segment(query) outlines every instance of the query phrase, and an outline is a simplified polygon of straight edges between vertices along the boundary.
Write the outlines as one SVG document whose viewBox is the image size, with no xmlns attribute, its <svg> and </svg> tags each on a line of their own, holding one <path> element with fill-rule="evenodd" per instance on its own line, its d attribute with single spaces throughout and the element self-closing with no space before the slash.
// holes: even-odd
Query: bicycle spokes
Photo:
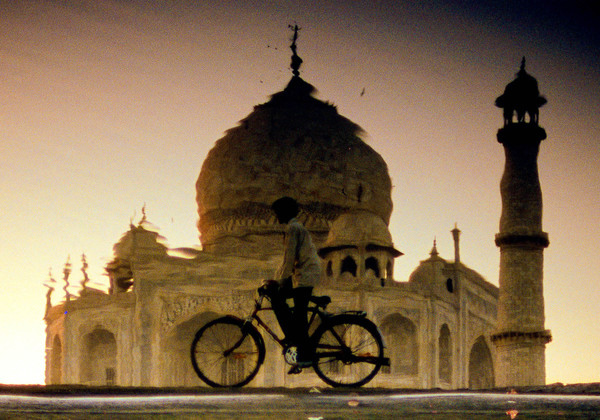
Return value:
<svg viewBox="0 0 600 420">
<path fill-rule="evenodd" d="M 192 346 L 192 362 L 198 376 L 211 386 L 241 386 L 249 382 L 256 374 L 264 359 L 264 345 L 260 336 L 256 330 L 243 325 L 243 321 L 226 317 L 213 321 L 205 326 L 197 333 Z"/>
<path fill-rule="evenodd" d="M 383 348 L 381 338 L 374 325 L 369 321 L 362 318 L 350 316 L 340 316 L 320 330 L 316 338 L 314 371 L 326 382 L 334 386 L 358 386 L 367 382 L 375 376 L 383 362 Z"/>
</svg>

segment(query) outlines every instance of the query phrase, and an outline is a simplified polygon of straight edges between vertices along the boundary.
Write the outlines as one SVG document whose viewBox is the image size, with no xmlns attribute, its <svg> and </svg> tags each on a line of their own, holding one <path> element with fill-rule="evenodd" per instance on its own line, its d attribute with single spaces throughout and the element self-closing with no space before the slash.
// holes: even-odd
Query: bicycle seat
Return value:
<svg viewBox="0 0 600 420">
<path fill-rule="evenodd" d="M 328 296 L 311 296 L 309 301 L 314 303 L 319 307 L 326 308 L 326 307 L 330 302 L 331 304 L 331 298 Z"/>
</svg>

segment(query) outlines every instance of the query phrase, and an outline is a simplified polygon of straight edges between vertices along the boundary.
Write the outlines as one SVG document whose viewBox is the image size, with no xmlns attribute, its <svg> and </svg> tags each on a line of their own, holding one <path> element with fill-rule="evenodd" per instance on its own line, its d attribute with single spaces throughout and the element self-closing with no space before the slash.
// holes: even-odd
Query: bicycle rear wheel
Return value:
<svg viewBox="0 0 600 420">
<path fill-rule="evenodd" d="M 354 387 L 361 386 L 372 380 L 384 363 L 383 345 L 380 333 L 372 322 L 365 318 L 353 315 L 339 315 L 332 318 L 322 325 L 315 334 L 315 354 L 313 367 L 318 376 L 329 385 L 336 387 Z"/>
<path fill-rule="evenodd" d="M 262 337 L 254 326 L 234 317 L 226 316 L 212 321 L 201 328 L 196 334 L 191 347 L 191 358 L 193 367 L 198 376 L 209 385 L 215 387 L 237 387 L 245 385 L 254 378 L 264 360 L 265 354 L 265 349 Z"/>
</svg>

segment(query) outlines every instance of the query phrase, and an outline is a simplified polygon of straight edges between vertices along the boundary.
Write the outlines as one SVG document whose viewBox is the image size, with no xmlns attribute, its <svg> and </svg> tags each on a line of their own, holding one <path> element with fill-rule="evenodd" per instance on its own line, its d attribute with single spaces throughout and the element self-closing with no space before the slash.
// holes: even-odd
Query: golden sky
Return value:
<svg viewBox="0 0 600 420">
<path fill-rule="evenodd" d="M 450 232 L 456 222 L 461 230 L 461 260 L 497 286 L 499 251 L 494 244 L 500 213 L 499 185 L 505 154 L 495 136 L 502 123 L 502 111 L 492 105 L 519 68 L 522 55 L 527 57 L 527 71 L 536 78 L 549 103 L 540 110 L 540 124 L 549 133 L 540 150 L 539 168 L 544 198 L 544 229 L 549 233 L 550 246 L 545 252 L 546 327 L 552 330 L 554 341 L 547 346 L 547 381 L 566 383 L 600 381 L 600 330 L 597 325 L 600 230 L 599 226 L 600 48 L 598 17 L 590 1 L 362 1 L 267 1 L 71 0 L 0 1 L 0 230 L 4 242 L 0 250 L 0 337 L 0 383 L 42 383 L 44 379 L 44 298 L 49 269 L 58 281 L 68 254 L 73 264 L 72 283 L 80 282 L 81 253 L 86 253 L 93 282 L 104 284 L 103 265 L 112 257 L 112 246 L 133 220 L 139 220 L 144 203 L 149 218 L 174 247 L 198 244 L 194 185 L 205 155 L 221 134 L 286 85 L 290 77 L 289 23 L 301 25 L 298 53 L 304 60 L 300 75 L 319 90 L 318 98 L 336 103 L 340 113 L 357 123 L 368 133 L 365 140 L 386 159 L 393 182 L 394 211 L 390 227 L 396 247 L 405 253 L 395 264 L 396 279 L 404 281 L 430 250 L 435 236 L 442 258 L 454 259 Z"/>
</svg>

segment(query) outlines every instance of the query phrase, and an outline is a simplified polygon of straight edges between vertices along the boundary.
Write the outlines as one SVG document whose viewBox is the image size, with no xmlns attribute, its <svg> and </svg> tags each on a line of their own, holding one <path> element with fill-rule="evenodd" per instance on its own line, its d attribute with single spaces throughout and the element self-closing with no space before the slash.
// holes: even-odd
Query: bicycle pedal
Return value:
<svg viewBox="0 0 600 420">
<path fill-rule="evenodd" d="M 300 366 L 296 365 L 295 365 L 291 367 L 291 368 L 288 372 L 288 374 L 300 374 L 302 372 L 302 368 Z"/>
<path fill-rule="evenodd" d="M 286 362 L 287 363 L 291 365 L 296 365 L 297 357 L 297 348 L 294 346 L 290 347 L 289 347 L 284 350 L 284 358 Z"/>
</svg>

